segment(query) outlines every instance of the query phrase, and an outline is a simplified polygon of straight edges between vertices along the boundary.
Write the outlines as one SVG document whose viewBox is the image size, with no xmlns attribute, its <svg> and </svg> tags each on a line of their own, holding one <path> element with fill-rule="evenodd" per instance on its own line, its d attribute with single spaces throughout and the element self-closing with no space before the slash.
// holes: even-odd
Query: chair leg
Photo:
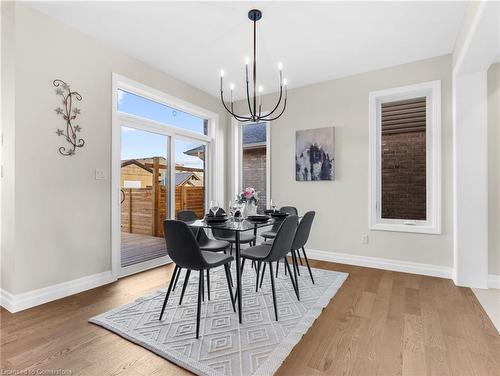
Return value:
<svg viewBox="0 0 500 376">
<path fill-rule="evenodd" d="M 204 282 L 204 278 L 201 283 L 201 297 L 203 303 L 204 301 L 205 289 Z M 203 279 L 204 277 L 204 272 L 203 274 Z"/>
<path fill-rule="evenodd" d="M 273 299 L 275 315 L 276 321 L 278 321 L 278 315 L 277 306 L 275 289 L 274 276 L 272 265 L 272 262 L 269 262 L 270 274 L 272 290 Z"/>
<path fill-rule="evenodd" d="M 228 264 L 224 264 L 224 266 L 228 288 L 232 305 L 234 313 L 235 311 L 236 313 L 235 303 L 233 299 L 233 296 L 231 286 L 229 271 L 229 266 Z"/>
<path fill-rule="evenodd" d="M 293 250 L 291 250 L 291 255 L 290 255 L 291 257 L 292 265 L 294 273 L 296 273 L 296 262 L 295 255 Z"/>
<path fill-rule="evenodd" d="M 267 264 L 264 261 L 262 272 L 261 279 L 259 287 L 262 288 L 263 281 L 265 273 L 266 267 Z"/>
<path fill-rule="evenodd" d="M 210 272 L 209 274 L 210 269 L 208 269 L 206 270 L 207 288 L 207 293 L 208 301 L 210 301 Z"/>
<path fill-rule="evenodd" d="M 296 252 L 297 252 L 298 259 L 300 263 L 300 265 L 303 265 L 301 255 L 300 257 L 300 253 L 298 249 Z"/>
<path fill-rule="evenodd" d="M 295 280 L 293 279 L 289 264 L 287 259 L 285 259 L 285 265 L 287 270 L 288 268 L 288 273 L 290 276 L 291 281 L 295 292 L 298 300 L 300 301 L 299 291 L 298 284 L 298 280 Z"/>
<path fill-rule="evenodd" d="M 313 277 L 311 269 L 309 265 L 308 259 L 306 254 L 305 249 L 306 248 L 302 247 L 302 251 L 304 256 L 304 258 L 306 262 L 307 267 L 310 275 L 311 280 L 313 284 L 315 283 Z"/>
<path fill-rule="evenodd" d="M 163 304 L 161 312 L 159 318 L 159 320 L 160 322 L 162 317 L 171 292 L 174 281 L 174 278 L 177 272 L 181 272 L 178 270 L 181 268 L 176 265 L 174 269 L 174 272 L 170 281 L 166 296 Z"/>
<path fill-rule="evenodd" d="M 174 275 L 171 277 L 174 279 L 174 283 L 172 289 L 172 291 L 175 291 L 176 286 L 182 269 L 180 266 L 177 270 L 177 272 L 176 274 L 174 270 Z"/>
<path fill-rule="evenodd" d="M 247 258 L 243 258 L 242 260 L 241 267 L 241 274 L 243 274 L 244 267 L 246 259 Z"/>
<path fill-rule="evenodd" d="M 295 256 L 295 265 L 297 265 L 297 273 L 300 277 L 299 258 L 300 257 L 299 255 L 299 251 L 298 249 L 294 251 L 293 252 Z M 300 264 L 301 265 L 302 265 L 302 261 Z"/>
<path fill-rule="evenodd" d="M 261 261 L 258 261 L 257 264 L 256 273 L 257 271 L 256 276 L 256 287 L 255 291 L 258 292 L 259 282 L 259 276 L 261 265 Z"/>
<path fill-rule="evenodd" d="M 232 276 L 231 269 L 231 261 L 228 265 L 228 272 L 229 274 L 231 287 L 234 287 Z"/>
<path fill-rule="evenodd" d="M 188 281 L 190 276 L 191 270 L 189 269 L 187 269 L 181 294 L 179 301 L 179 305 L 181 305 L 187 285 L 188 285 Z"/>
<path fill-rule="evenodd" d="M 285 265 L 288 261 L 287 262 L 287 258 L 285 255 L 285 259 L 284 257 L 283 261 Z M 285 268 L 285 277 L 287 274 L 287 268 Z"/>
<path fill-rule="evenodd" d="M 293 267 L 294 275 L 294 279 L 296 283 L 297 293 L 298 296 L 298 290 L 299 292 L 298 285 L 298 276 L 296 276 L 301 274 L 298 274 L 298 270 L 297 259 L 293 250 L 292 252 L 292 257 L 293 263 L 294 269 Z"/>
<path fill-rule="evenodd" d="M 200 318 L 201 310 L 201 301 L 203 293 L 203 285 L 204 275 L 203 270 L 200 270 L 199 275 L 198 294 L 197 309 L 197 313 L 196 334 L 196 339 L 200 338 L 199 337 Z"/>
<path fill-rule="evenodd" d="M 279 259 L 276 264 L 276 278 L 278 278 L 279 263 Z"/>
<path fill-rule="evenodd" d="M 294 272 L 296 272 L 300 277 L 300 271 L 298 265 L 297 257 L 294 249 L 290 252 L 292 253 L 292 257 L 294 268 Z"/>
</svg>

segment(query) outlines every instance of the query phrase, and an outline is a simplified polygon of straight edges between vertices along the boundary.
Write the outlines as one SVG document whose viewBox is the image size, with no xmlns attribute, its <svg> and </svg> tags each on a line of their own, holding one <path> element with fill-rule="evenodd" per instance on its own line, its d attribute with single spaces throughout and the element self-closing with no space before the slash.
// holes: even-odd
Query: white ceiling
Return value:
<svg viewBox="0 0 500 376">
<path fill-rule="evenodd" d="M 252 24 L 247 17 L 248 9 L 257 8 L 263 10 L 263 19 L 258 22 L 258 82 L 263 85 L 265 92 L 276 91 L 278 83 L 277 62 L 282 61 L 290 87 L 297 87 L 327 80 L 451 53 L 467 2 L 139 2 L 68 2 L 29 3 L 35 8 L 105 42 L 206 92 L 217 96 L 219 87 L 219 69 L 226 71 L 226 83 L 235 82 L 237 98 L 243 96 L 244 72 L 244 57 L 252 54 Z"/>
</svg>

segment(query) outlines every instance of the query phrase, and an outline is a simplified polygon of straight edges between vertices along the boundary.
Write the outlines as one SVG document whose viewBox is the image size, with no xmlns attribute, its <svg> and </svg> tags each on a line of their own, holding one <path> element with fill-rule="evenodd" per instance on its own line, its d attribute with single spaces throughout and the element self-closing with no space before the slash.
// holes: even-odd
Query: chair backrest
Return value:
<svg viewBox="0 0 500 376">
<path fill-rule="evenodd" d="M 214 228 L 211 229 L 213 236 L 214 236 L 218 238 L 231 238 L 235 236 L 233 231 L 229 230 L 220 229 Z M 223 208 L 219 208 L 217 212 L 216 213 L 217 216 L 221 216 L 226 214 L 225 210 Z"/>
<path fill-rule="evenodd" d="M 187 224 L 182 221 L 176 220 L 164 220 L 163 225 L 165 241 L 169 257 L 179 266 L 182 268 L 198 270 L 206 269 L 207 264 L 203 256 L 193 233 L 189 228 Z"/>
<path fill-rule="evenodd" d="M 195 213 L 196 212 L 185 210 L 187 211 L 181 211 L 176 214 L 176 218 L 181 221 L 186 222 L 190 222 L 198 220 L 198 218 Z M 204 240 L 207 236 L 203 230 L 197 227 L 189 227 L 192 232 L 197 240 L 200 241 L 200 239 Z M 205 238 L 203 236 L 204 234 Z"/>
<path fill-rule="evenodd" d="M 282 206 L 279 211 L 283 213 L 286 213 L 290 215 L 298 215 L 298 212 L 296 208 L 291 206 Z M 271 230 L 273 232 L 277 232 L 280 226 L 281 226 L 281 222 L 278 221 L 278 222 L 274 224 Z"/>
<path fill-rule="evenodd" d="M 290 215 L 294 215 L 298 216 L 298 212 L 296 208 L 297 207 L 289 206 L 284 206 L 280 208 L 280 212 L 287 213 Z"/>
<path fill-rule="evenodd" d="M 198 219 L 195 213 L 196 212 L 185 210 L 187 211 L 181 211 L 177 212 L 176 217 L 179 220 L 185 222 L 195 221 Z"/>
<path fill-rule="evenodd" d="M 298 217 L 295 215 L 290 215 L 282 221 L 272 245 L 270 252 L 268 257 L 269 261 L 277 261 L 285 257 L 290 251 L 297 227 L 298 223 Z"/>
<path fill-rule="evenodd" d="M 305 246 L 308 240 L 308 239 L 312 225 L 313 220 L 315 216 L 315 211 L 310 211 L 305 213 L 298 226 L 295 235 L 292 245 L 292 250 L 297 250 Z"/>
</svg>

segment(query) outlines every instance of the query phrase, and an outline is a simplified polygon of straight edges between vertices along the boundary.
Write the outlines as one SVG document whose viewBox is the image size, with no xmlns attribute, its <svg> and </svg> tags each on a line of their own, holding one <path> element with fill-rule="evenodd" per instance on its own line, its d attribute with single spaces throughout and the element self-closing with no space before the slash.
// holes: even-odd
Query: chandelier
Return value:
<svg viewBox="0 0 500 376">
<path fill-rule="evenodd" d="M 230 103 L 229 108 L 224 99 L 223 85 L 224 73 L 223 69 L 220 72 L 220 94 L 222 103 L 225 109 L 237 120 L 241 122 L 249 122 L 270 121 L 278 119 L 285 112 L 287 101 L 287 81 L 283 77 L 283 66 L 280 62 L 278 65 L 279 73 L 279 98 L 276 104 L 272 110 L 266 113 L 262 114 L 262 86 L 257 87 L 256 49 L 256 22 L 262 18 L 262 12 L 257 9 L 253 9 L 248 12 L 248 17 L 253 23 L 253 71 L 252 75 L 253 87 L 252 85 L 253 96 L 250 95 L 249 70 L 249 58 L 245 58 L 246 84 L 246 93 L 249 115 L 236 115 L 233 108 L 233 96 L 234 84 L 230 84 Z M 284 98 L 283 105 L 279 113 L 276 113 L 283 99 L 283 90 L 284 92 Z"/>
</svg>

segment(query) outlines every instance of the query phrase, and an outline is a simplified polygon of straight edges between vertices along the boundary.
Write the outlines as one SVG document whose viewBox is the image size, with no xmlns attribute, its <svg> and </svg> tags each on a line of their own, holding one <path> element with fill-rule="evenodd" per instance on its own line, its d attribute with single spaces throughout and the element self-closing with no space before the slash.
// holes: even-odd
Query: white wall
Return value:
<svg viewBox="0 0 500 376">
<path fill-rule="evenodd" d="M 488 80 L 487 84 L 488 96 L 488 199 L 489 205 L 488 209 L 489 225 L 488 232 L 489 236 L 488 240 L 489 252 L 489 274 L 500 275 L 500 63 L 496 63 L 491 66 L 488 71 Z"/>
<path fill-rule="evenodd" d="M 289 91 L 289 102 L 287 110 L 281 118 L 271 124 L 272 150 L 272 197 L 280 205 L 296 205 L 302 214 L 307 210 L 316 210 L 317 214 L 308 247 L 316 250 L 331 251 L 450 267 L 453 261 L 452 245 L 451 154 L 451 56 L 445 56 L 334 80 Z M 416 234 L 368 230 L 368 140 L 368 94 L 372 91 L 419 83 L 433 80 L 442 80 L 442 235 Z M 323 127 L 335 125 L 336 167 L 336 180 L 332 182 L 295 182 L 295 130 Z M 361 244 L 362 234 L 369 234 L 369 244 Z M 274 96 L 266 96 L 263 103 L 274 103 Z M 239 102 L 240 112 L 244 111 Z"/>
<path fill-rule="evenodd" d="M 489 198 L 488 143 L 488 69 L 500 52 L 500 6 L 498 2 L 482 1 L 468 7 L 460 29 L 459 35 L 455 46 L 452 72 L 453 86 L 453 168 L 454 178 L 453 182 L 454 222 L 454 261 L 453 278 L 456 285 L 481 288 L 488 288 L 490 211 Z"/>
<path fill-rule="evenodd" d="M 15 222 L 9 224 L 15 233 L 15 273 L 4 270 L 11 282 L 3 286 L 11 293 L 17 294 L 77 278 L 111 270 L 111 223 L 110 219 L 111 185 L 110 175 L 111 151 L 111 74 L 114 72 L 220 114 L 221 126 L 225 129 L 226 115 L 221 110 L 218 100 L 108 46 L 22 4 L 17 2 L 15 20 L 15 132 Z M 54 131 L 63 126 L 62 120 L 53 110 L 60 105 L 51 82 L 56 78 L 63 79 L 84 96 L 79 106 L 82 111 L 79 122 L 86 145 L 71 157 L 63 157 L 56 151 L 63 141 Z M 103 168 L 109 177 L 105 180 L 94 180 L 94 168 Z M 11 139 L 8 147 L 14 147 Z"/>
<path fill-rule="evenodd" d="M 456 284 L 462 286 L 481 288 L 487 288 L 488 266 L 488 192 L 487 107 L 487 75 L 484 71 L 470 74 L 454 76 L 453 80 L 454 98 L 454 135 L 453 139 L 454 173 L 454 271 L 453 277 Z"/>
<path fill-rule="evenodd" d="M 1 2 L 2 17 L 1 28 L 1 77 L 1 130 L 3 137 L 3 144 L 0 148 L 3 171 L 3 176 L 1 180 L 1 192 L 2 196 L 1 207 L 1 231 L 0 235 L 1 245 L 1 274 L 0 287 L 9 290 L 13 285 L 13 276 L 15 272 L 15 243 L 13 225 L 15 218 L 14 204 L 15 192 L 15 136 L 14 132 L 15 116 L 15 102 L 14 98 L 15 82 L 15 27 L 14 22 L 15 8 L 13 2 Z"/>
</svg>

